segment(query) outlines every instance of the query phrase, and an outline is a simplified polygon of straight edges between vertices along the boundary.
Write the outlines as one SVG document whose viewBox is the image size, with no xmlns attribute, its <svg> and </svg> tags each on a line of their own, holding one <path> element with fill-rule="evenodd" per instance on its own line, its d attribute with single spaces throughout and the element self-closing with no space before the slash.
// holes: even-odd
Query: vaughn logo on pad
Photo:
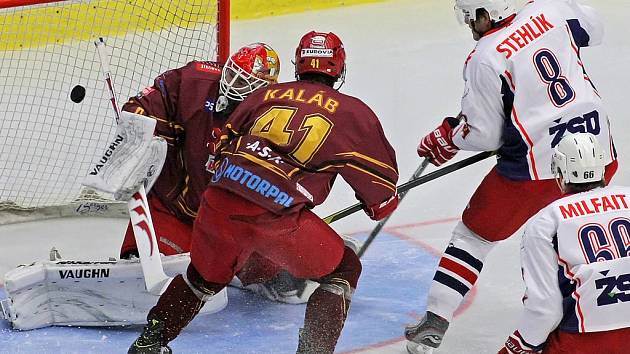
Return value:
<svg viewBox="0 0 630 354">
<path fill-rule="evenodd" d="M 327 49 L 309 48 L 305 48 L 301 50 L 301 56 L 304 57 L 325 57 L 329 58 L 333 57 L 333 49 Z"/>
<path fill-rule="evenodd" d="M 110 269 L 105 268 L 103 269 L 93 268 L 95 269 L 79 269 L 59 270 L 59 275 L 61 279 L 74 278 L 109 278 Z"/>
</svg>

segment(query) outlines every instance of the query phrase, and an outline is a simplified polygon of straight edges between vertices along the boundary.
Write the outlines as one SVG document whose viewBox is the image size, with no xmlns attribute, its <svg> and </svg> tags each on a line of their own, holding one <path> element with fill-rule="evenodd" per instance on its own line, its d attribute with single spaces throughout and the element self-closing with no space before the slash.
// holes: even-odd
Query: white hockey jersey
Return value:
<svg viewBox="0 0 630 354">
<path fill-rule="evenodd" d="M 462 114 L 466 117 L 468 128 L 456 130 L 453 142 L 462 150 L 498 150 L 498 172 L 513 180 L 536 180 L 553 178 L 549 167 L 553 149 L 565 133 L 589 132 L 597 136 L 606 153 L 607 163 L 611 162 L 616 156 L 610 132 L 609 120 L 598 93 L 586 72 L 580 57 L 580 48 L 600 44 L 603 36 L 603 26 L 591 8 L 578 4 L 573 0 L 536 0 L 529 3 L 505 26 L 492 30 L 484 35 L 466 61 L 464 69 L 465 88 L 462 100 Z"/>
<path fill-rule="evenodd" d="M 524 313 L 520 321 L 518 329 L 524 340 L 535 347 L 544 343 L 550 333 L 557 327 L 562 330 L 572 332 L 595 332 L 630 327 L 630 187 L 609 186 L 561 198 L 540 211 L 527 225 L 522 242 L 521 252 L 523 275 L 526 288 L 524 300 Z"/>
</svg>

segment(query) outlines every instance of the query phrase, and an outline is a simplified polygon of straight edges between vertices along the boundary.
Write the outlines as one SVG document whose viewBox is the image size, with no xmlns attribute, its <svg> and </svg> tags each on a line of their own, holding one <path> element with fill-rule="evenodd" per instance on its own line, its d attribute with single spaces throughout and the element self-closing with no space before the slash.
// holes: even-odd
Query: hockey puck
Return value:
<svg viewBox="0 0 630 354">
<path fill-rule="evenodd" d="M 85 97 L 86 91 L 84 87 L 80 85 L 76 85 L 71 91 L 70 96 L 70 98 L 73 102 L 78 103 L 82 102 Z"/>
</svg>

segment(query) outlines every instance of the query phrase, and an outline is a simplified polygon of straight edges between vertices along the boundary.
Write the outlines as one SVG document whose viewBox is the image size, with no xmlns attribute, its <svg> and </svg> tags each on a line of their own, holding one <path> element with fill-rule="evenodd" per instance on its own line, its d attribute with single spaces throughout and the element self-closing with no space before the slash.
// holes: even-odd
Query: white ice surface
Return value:
<svg viewBox="0 0 630 354">
<path fill-rule="evenodd" d="M 344 41 L 348 55 L 348 80 L 342 91 L 359 97 L 369 104 L 380 117 L 386 133 L 397 152 L 402 181 L 406 180 L 420 163 L 415 151 L 418 139 L 441 121 L 442 117 L 458 113 L 462 86 L 461 71 L 464 60 L 474 45 L 468 29 L 457 24 L 454 18 L 450 1 L 402 0 L 385 3 L 233 23 L 232 48 L 251 42 L 264 41 L 276 48 L 282 59 L 282 80 L 291 79 L 293 72 L 290 58 L 300 36 L 311 29 L 336 32 Z M 434 353 L 495 353 L 507 334 L 511 332 L 519 314 L 522 291 L 519 269 L 518 238 L 514 237 L 495 248 L 486 263 L 478 284 L 477 294 L 470 308 L 453 321 L 442 347 Z M 66 219 L 4 226 L 0 228 L 0 275 L 20 263 L 27 263 L 47 257 L 50 247 L 57 246 L 66 258 L 99 259 L 117 255 L 125 226 L 125 220 L 99 219 Z M 626 163 L 630 150 L 625 123 L 627 119 L 627 84 L 630 80 L 630 41 L 627 36 L 627 15 L 630 11 L 630 3 L 626 0 L 601 0 L 592 2 L 602 15 L 607 26 L 606 40 L 602 46 L 582 51 L 587 70 L 605 101 L 611 115 L 617 149 L 621 159 L 621 167 L 613 183 L 630 184 L 630 169 Z M 387 226 L 395 226 L 458 216 L 478 183 L 493 164 L 490 160 L 418 188 L 409 194 Z M 353 194 L 340 179 L 327 202 L 316 210 L 319 215 L 325 216 L 355 202 Z M 414 236 L 441 251 L 447 242 L 454 222 L 420 228 Z M 351 232 L 370 229 L 373 225 L 365 215 L 358 213 L 333 225 L 339 232 Z M 404 353 L 403 342 L 395 341 L 388 345 L 361 352 L 368 353 Z M 470 155 L 462 153 L 457 158 Z"/>
</svg>

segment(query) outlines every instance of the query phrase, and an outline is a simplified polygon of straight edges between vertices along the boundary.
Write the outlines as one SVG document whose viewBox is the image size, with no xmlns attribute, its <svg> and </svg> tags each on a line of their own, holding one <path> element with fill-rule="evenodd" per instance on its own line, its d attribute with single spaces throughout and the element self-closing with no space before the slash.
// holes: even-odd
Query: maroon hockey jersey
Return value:
<svg viewBox="0 0 630 354">
<path fill-rule="evenodd" d="M 325 85 L 298 81 L 273 85 L 253 93 L 232 113 L 223 131 L 224 142 L 211 184 L 229 190 L 269 210 L 279 214 L 289 213 L 305 206 L 310 207 L 320 204 L 325 200 L 337 175 L 341 175 L 355 191 L 358 198 L 367 205 L 376 205 L 390 198 L 395 194 L 398 174 L 394 151 L 385 137 L 378 119 L 368 106 L 358 99 L 340 93 Z"/>
<path fill-rule="evenodd" d="M 155 134 L 166 139 L 168 146 L 167 158 L 161 173 L 149 194 L 159 199 L 178 219 L 192 224 L 196 216 L 202 194 L 210 178 L 205 166 L 209 156 L 208 143 L 213 127 L 221 128 L 225 122 L 225 116 L 215 112 L 214 106 L 218 95 L 222 67 L 218 63 L 193 61 L 183 67 L 165 72 L 155 79 L 153 86 L 146 88 L 136 96 L 131 98 L 123 107 L 124 110 L 149 116 L 157 120 Z"/>
</svg>

